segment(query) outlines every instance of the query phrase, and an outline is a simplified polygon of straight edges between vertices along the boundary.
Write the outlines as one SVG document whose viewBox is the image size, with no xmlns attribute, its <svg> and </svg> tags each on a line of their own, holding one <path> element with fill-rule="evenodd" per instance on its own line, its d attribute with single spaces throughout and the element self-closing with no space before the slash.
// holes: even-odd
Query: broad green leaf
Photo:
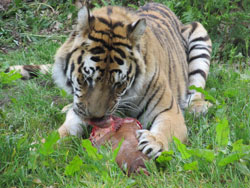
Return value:
<svg viewBox="0 0 250 188">
<path fill-rule="evenodd" d="M 198 170 L 198 162 L 197 161 L 193 161 L 195 162 L 189 163 L 184 164 L 184 169 L 185 171 L 192 170 Z"/>
<path fill-rule="evenodd" d="M 226 147 L 228 143 L 229 139 L 229 134 L 230 130 L 228 124 L 228 120 L 225 118 L 219 122 L 216 128 L 216 141 L 219 147 Z"/>
<path fill-rule="evenodd" d="M 73 175 L 75 172 L 80 171 L 81 167 L 83 164 L 82 160 L 81 159 L 77 154 L 70 163 L 66 166 L 65 170 L 64 174 L 65 172 L 65 175 Z"/>
<path fill-rule="evenodd" d="M 232 144 L 232 148 L 233 146 L 232 152 L 238 151 L 242 151 L 243 144 L 243 140 L 241 139 L 239 140 L 238 140 Z"/>
<path fill-rule="evenodd" d="M 213 161 L 215 156 L 214 157 L 214 152 L 212 150 L 204 149 L 188 149 L 188 153 L 192 155 L 193 156 L 200 157 L 198 158 L 203 158 L 210 162 L 212 162 Z"/>
<path fill-rule="evenodd" d="M 85 140 L 82 140 L 82 145 L 86 150 L 86 151 L 88 154 L 88 156 L 95 160 L 99 160 L 102 159 L 103 156 L 100 154 L 98 154 L 98 151 L 96 147 L 95 149 L 94 145 L 93 147 L 91 141 L 87 139 L 83 139 Z"/>
<path fill-rule="evenodd" d="M 44 144 L 41 147 L 39 151 L 40 151 L 40 153 L 46 156 L 49 155 L 54 152 L 54 146 L 60 138 L 58 132 L 53 132 L 44 140 L 46 140 Z"/>
<path fill-rule="evenodd" d="M 212 101 L 210 102 L 216 103 L 216 99 L 213 97 L 206 91 L 200 87 L 197 87 L 193 85 L 189 87 L 190 90 L 194 90 L 203 94 L 205 98 L 205 100 Z"/>
<path fill-rule="evenodd" d="M 161 164 L 164 163 L 171 161 L 173 159 L 172 155 L 173 157 L 174 152 L 171 150 L 167 151 L 163 151 L 160 156 L 156 159 L 157 162 Z"/>
<path fill-rule="evenodd" d="M 14 71 L 7 72 L 9 73 L 0 72 L 0 83 L 4 85 L 5 84 L 13 84 L 13 80 L 14 81 L 18 79 L 22 78 L 22 75 L 19 73 L 13 70 Z"/>
<path fill-rule="evenodd" d="M 231 153 L 233 154 L 230 154 L 224 158 L 219 161 L 218 165 L 221 166 L 225 166 L 230 163 L 234 163 L 233 162 L 238 160 L 246 154 L 235 153 Z"/>
<path fill-rule="evenodd" d="M 235 152 L 249 154 L 250 152 L 250 145 L 244 145 L 242 142 L 244 141 L 241 139 L 239 140 L 238 140 L 232 144 L 233 150 L 232 148 L 232 152 Z"/>
<path fill-rule="evenodd" d="M 188 150 L 187 150 L 185 145 L 181 143 L 181 142 L 178 138 L 174 137 L 173 138 L 173 139 L 175 143 L 175 145 L 176 145 L 179 152 L 180 152 L 183 159 L 187 159 L 191 157 L 191 156 L 188 152 Z"/>
<path fill-rule="evenodd" d="M 122 144 L 124 140 L 124 138 L 122 138 L 117 147 L 117 148 L 114 149 L 112 156 L 112 161 L 114 162 L 117 156 Z"/>
</svg>

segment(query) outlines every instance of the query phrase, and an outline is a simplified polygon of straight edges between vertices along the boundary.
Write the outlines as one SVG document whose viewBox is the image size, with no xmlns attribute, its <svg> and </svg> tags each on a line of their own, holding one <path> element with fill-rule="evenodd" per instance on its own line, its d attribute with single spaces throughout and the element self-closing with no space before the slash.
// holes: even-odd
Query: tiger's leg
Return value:
<svg viewBox="0 0 250 188">
<path fill-rule="evenodd" d="M 70 108 L 67 113 L 65 122 L 63 124 L 58 130 L 59 134 L 61 138 L 66 136 L 69 135 L 74 135 L 80 137 L 82 136 L 83 130 L 82 125 L 84 125 L 82 120 L 79 117 L 73 110 L 73 108 Z"/>
<path fill-rule="evenodd" d="M 160 110 L 154 117 L 152 125 L 150 129 L 150 131 L 145 129 L 139 130 L 137 132 L 137 136 L 139 141 L 138 148 L 141 151 L 145 154 L 150 158 L 154 158 L 158 157 L 161 153 L 162 151 L 167 150 L 168 150 L 169 144 L 172 140 L 173 136 L 177 137 L 177 138 L 183 142 L 185 142 L 187 138 L 187 129 L 185 124 L 183 115 L 179 107 L 174 98 L 172 98 L 171 104 L 168 104 L 168 108 L 164 110 Z"/>
<path fill-rule="evenodd" d="M 42 65 L 19 65 L 11 66 L 5 70 L 5 72 L 9 72 L 13 70 L 19 71 L 21 75 L 23 80 L 27 80 L 32 78 L 37 77 L 38 73 L 44 74 L 48 74 L 51 70 L 52 68 L 52 64 L 44 64 Z"/>
<path fill-rule="evenodd" d="M 209 71 L 210 61 L 212 48 L 212 44 L 207 32 L 201 24 L 197 22 L 193 22 L 193 23 L 183 26 L 182 30 L 182 34 L 187 44 L 188 67 L 189 82 L 189 86 L 193 85 L 197 87 L 205 88 L 206 81 Z M 200 92 L 196 92 L 194 89 L 189 91 L 188 103 L 192 112 L 198 113 L 206 113 L 208 109 L 211 105 L 209 102 L 205 101 L 203 96 Z"/>
</svg>

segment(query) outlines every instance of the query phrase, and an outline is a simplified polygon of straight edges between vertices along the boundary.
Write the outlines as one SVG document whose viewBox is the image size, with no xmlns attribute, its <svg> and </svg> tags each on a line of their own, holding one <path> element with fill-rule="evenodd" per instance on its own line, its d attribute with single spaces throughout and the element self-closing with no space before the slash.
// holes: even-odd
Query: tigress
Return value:
<svg viewBox="0 0 250 188">
<path fill-rule="evenodd" d="M 97 9 L 92 12 L 85 6 L 78 12 L 77 26 L 66 41 L 57 51 L 52 73 L 54 81 L 57 85 L 73 95 L 73 104 L 67 113 L 65 121 L 58 131 L 61 137 L 71 134 L 81 136 L 83 131 L 82 125 L 94 124 L 103 127 L 109 120 L 111 115 L 117 112 L 138 119 L 143 125 L 144 129 L 137 132 L 139 143 L 137 148 L 151 158 L 155 158 L 168 148 L 173 136 L 184 142 L 187 138 L 187 130 L 182 111 L 189 106 L 194 112 L 205 112 L 210 104 L 203 99 L 202 93 L 188 89 L 192 85 L 204 88 L 209 71 L 212 44 L 207 32 L 201 24 L 196 22 L 184 26 L 170 9 L 161 4 L 155 3 L 149 3 L 135 11 L 129 10 L 123 7 L 109 6 Z M 28 79 L 32 66 L 19 67 Z M 47 71 L 47 66 L 36 66 L 35 68 Z"/>
</svg>

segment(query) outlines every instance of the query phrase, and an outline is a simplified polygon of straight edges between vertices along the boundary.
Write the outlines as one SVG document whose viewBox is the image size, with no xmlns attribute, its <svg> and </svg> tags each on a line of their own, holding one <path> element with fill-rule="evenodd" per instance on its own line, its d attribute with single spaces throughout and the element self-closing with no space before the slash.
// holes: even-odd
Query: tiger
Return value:
<svg viewBox="0 0 250 188">
<path fill-rule="evenodd" d="M 143 129 L 137 131 L 138 149 L 151 158 L 155 159 L 164 151 L 169 149 L 169 145 L 174 137 L 178 138 L 181 142 L 187 141 L 187 129 L 184 118 L 185 108 L 197 113 L 205 113 L 211 104 L 204 100 L 204 96 L 195 90 L 190 90 L 189 87 L 193 85 L 204 89 L 209 71 L 212 48 L 212 42 L 206 30 L 200 22 L 194 22 L 184 25 L 169 8 L 159 3 L 149 3 L 136 10 L 132 10 L 124 7 L 114 6 L 108 6 L 95 9 L 91 11 L 87 6 L 83 6 L 78 13 L 76 26 L 68 38 L 56 52 L 52 73 L 55 83 L 73 96 L 73 104 L 68 110 L 65 121 L 58 130 L 60 136 L 75 135 L 81 137 L 83 133 L 83 127 L 94 124 L 103 128 L 112 115 L 117 113 L 138 119 L 143 124 Z M 41 70 L 48 73 L 48 65 L 33 66 L 29 65 L 18 67 L 10 67 L 10 70 L 19 68 L 26 79 L 35 76 L 34 71 Z"/>
</svg>

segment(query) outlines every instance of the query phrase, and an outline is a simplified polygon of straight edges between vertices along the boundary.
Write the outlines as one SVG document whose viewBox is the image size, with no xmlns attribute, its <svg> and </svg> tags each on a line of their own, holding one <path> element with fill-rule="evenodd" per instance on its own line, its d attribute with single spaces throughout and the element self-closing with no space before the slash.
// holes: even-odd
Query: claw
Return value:
<svg viewBox="0 0 250 188">
<path fill-rule="evenodd" d="M 139 130 L 135 133 L 137 133 L 137 137 L 139 140 L 138 146 L 138 150 L 139 150 L 150 158 L 156 159 L 160 155 L 163 150 L 163 145 L 161 141 L 156 139 L 158 138 L 154 136 L 150 131 L 146 130 Z"/>
</svg>

